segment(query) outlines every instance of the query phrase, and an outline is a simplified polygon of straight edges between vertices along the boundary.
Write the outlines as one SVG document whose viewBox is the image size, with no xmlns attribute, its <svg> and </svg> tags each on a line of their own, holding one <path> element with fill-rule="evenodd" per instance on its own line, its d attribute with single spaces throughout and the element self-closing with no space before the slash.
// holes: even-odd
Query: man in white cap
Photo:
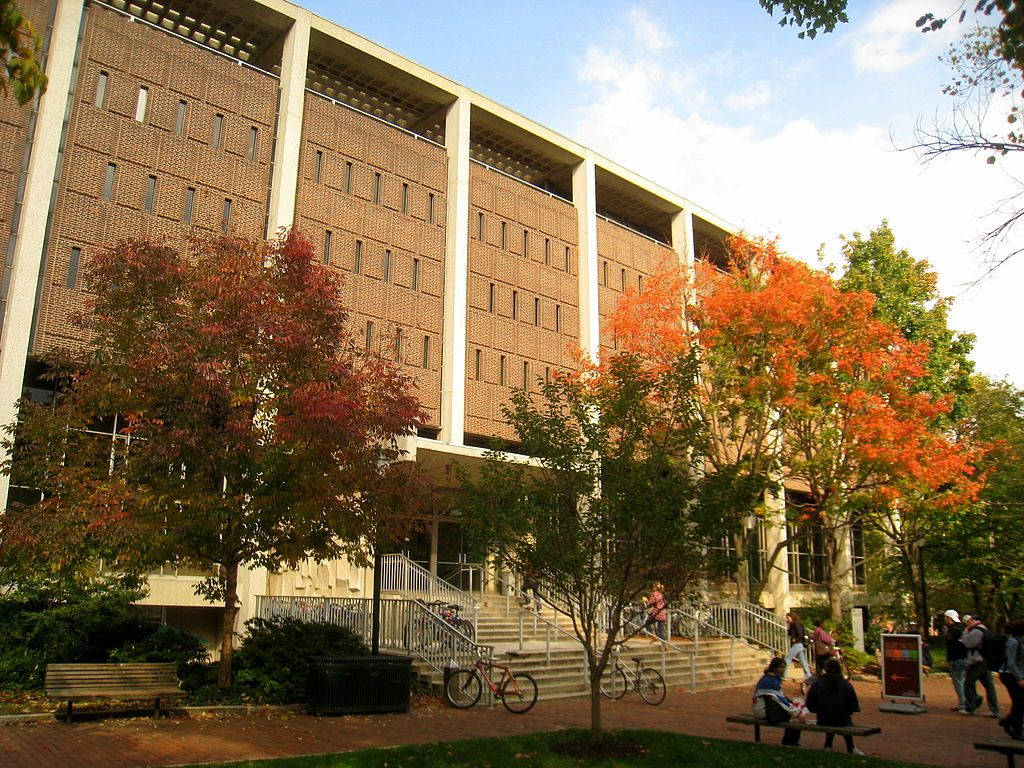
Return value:
<svg viewBox="0 0 1024 768">
<path fill-rule="evenodd" d="M 949 665 L 951 678 L 958 702 L 954 710 L 966 713 L 968 709 L 964 697 L 964 681 L 967 664 L 967 649 L 960 640 L 964 627 L 956 610 L 950 609 L 944 612 L 945 631 L 947 648 L 947 660 Z"/>
</svg>

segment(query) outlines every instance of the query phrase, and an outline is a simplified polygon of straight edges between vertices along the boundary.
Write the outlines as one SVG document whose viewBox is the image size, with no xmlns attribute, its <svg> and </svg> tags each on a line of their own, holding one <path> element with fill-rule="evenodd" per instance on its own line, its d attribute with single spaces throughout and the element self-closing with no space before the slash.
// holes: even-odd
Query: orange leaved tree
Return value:
<svg viewBox="0 0 1024 768">
<path fill-rule="evenodd" d="M 811 501 L 795 513 L 801 522 L 821 526 L 826 541 L 828 594 L 833 615 L 839 617 L 842 585 L 851 567 L 844 560 L 857 509 L 865 499 L 896 498 L 899 483 L 911 482 L 937 488 L 971 472 L 964 454 L 933 426 L 949 403 L 918 392 L 915 383 L 923 374 L 924 347 L 908 343 L 895 328 L 871 316 L 873 298 L 868 292 L 842 292 L 829 275 L 782 255 L 773 242 L 732 237 L 726 243 L 730 257 L 727 271 L 700 259 L 691 273 L 669 265 L 648 281 L 643 292 L 626 292 L 616 311 L 612 326 L 621 348 L 636 352 L 652 366 L 663 366 L 676 355 L 695 348 L 702 362 L 697 401 L 710 438 L 706 458 L 709 470 L 746 489 L 750 513 L 764 514 L 763 493 L 782 479 L 807 490 Z M 787 540 L 784 536 L 766 556 L 767 566 L 748 594 L 747 564 L 742 562 L 735 576 L 741 596 L 757 601 Z M 732 534 L 739 555 L 748 551 L 750 531 L 744 528 Z"/>
</svg>

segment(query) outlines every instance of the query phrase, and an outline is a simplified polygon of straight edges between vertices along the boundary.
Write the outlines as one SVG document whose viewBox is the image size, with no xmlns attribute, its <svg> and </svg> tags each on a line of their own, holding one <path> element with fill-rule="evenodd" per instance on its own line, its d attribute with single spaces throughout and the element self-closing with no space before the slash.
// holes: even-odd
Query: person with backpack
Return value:
<svg viewBox="0 0 1024 768">
<path fill-rule="evenodd" d="M 1001 662 L 1003 646 L 997 644 L 991 632 L 978 617 L 973 617 L 966 626 L 960 640 L 967 651 L 966 659 L 967 663 L 963 687 L 964 708 L 961 713 L 971 715 L 981 706 L 983 699 L 976 691 L 976 682 L 981 682 L 986 694 L 989 710 L 989 716 L 999 717 L 999 709 L 998 700 L 990 668 L 998 669 Z"/>
<path fill-rule="evenodd" d="M 999 676 L 1009 695 L 1011 703 L 1010 711 L 999 723 L 1010 738 L 1016 740 L 1024 740 L 1022 729 L 1024 722 L 1024 620 L 1019 619 L 1008 623 L 1005 628 L 1008 636 L 1005 644 L 1003 661 L 998 670 Z"/>
<path fill-rule="evenodd" d="M 966 711 L 966 706 L 963 687 L 966 670 L 966 661 L 967 649 L 960 641 L 964 628 L 958 613 L 955 609 L 949 609 L 944 612 L 945 634 L 947 658 L 949 666 L 951 679 L 958 702 L 952 710 L 961 712 Z"/>
<path fill-rule="evenodd" d="M 826 662 L 835 655 L 835 641 L 825 628 L 823 619 L 819 619 L 815 621 L 815 628 L 811 636 L 812 645 L 815 659 L 815 673 L 817 677 L 821 677 L 824 673 Z"/>
<path fill-rule="evenodd" d="M 817 714 L 817 725 L 840 727 L 852 725 L 852 714 L 860 711 L 857 695 L 852 685 L 843 678 L 843 671 L 838 659 L 831 657 L 825 661 L 823 673 L 810 689 L 806 699 L 807 710 Z M 852 735 L 843 735 L 848 753 L 859 755 L 865 754 L 855 747 Z M 835 733 L 826 733 L 824 749 L 828 751 L 832 749 Z"/>
</svg>

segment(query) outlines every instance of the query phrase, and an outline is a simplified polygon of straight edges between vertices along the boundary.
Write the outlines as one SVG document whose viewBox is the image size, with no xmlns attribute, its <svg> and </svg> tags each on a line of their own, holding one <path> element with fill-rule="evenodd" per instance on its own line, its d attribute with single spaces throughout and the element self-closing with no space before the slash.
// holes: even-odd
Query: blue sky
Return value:
<svg viewBox="0 0 1024 768">
<path fill-rule="evenodd" d="M 1024 283 L 1024 258 L 969 291 L 965 287 L 984 270 L 975 244 L 996 202 L 1018 188 L 1011 166 L 990 167 L 969 156 L 921 166 L 911 153 L 894 151 L 893 140 L 906 144 L 919 117 L 945 119 L 950 103 L 940 92 L 949 70 L 937 59 L 962 28 L 952 24 L 940 34 L 920 35 L 913 22 L 923 11 L 957 6 L 953 0 L 850 0 L 851 23 L 814 40 L 798 40 L 794 28 L 782 28 L 752 0 L 616 2 L 449 2 L 332 3 L 304 1 L 311 10 L 579 141 L 686 196 L 748 231 L 779 236 L 790 253 L 813 263 L 821 243 L 829 260 L 837 259 L 841 234 L 868 230 L 888 217 L 900 244 L 937 267 L 942 291 L 955 297 L 953 325 L 979 335 L 975 357 L 981 370 L 1024 386 L 1024 362 L 1015 333 L 1021 322 L 1019 289 Z"/>
</svg>

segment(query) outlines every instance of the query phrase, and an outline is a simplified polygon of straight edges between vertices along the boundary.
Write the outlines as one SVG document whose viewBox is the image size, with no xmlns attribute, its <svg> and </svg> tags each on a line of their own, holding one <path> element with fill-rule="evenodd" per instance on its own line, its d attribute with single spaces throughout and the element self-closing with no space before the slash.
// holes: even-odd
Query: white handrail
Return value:
<svg viewBox="0 0 1024 768">
<path fill-rule="evenodd" d="M 439 600 L 460 606 L 464 616 L 472 622 L 475 631 L 478 627 L 478 602 L 471 595 L 446 581 L 430 573 L 430 571 L 400 553 L 382 555 L 380 559 L 381 575 L 381 590 L 385 592 L 397 592 L 405 596 L 423 597 L 429 601 Z"/>
<path fill-rule="evenodd" d="M 479 644 L 453 627 L 416 600 L 383 598 L 380 602 L 380 647 L 411 653 L 439 672 L 454 662 L 456 666 L 469 666 L 478 658 L 492 658 L 494 650 L 493 646 Z M 258 615 L 262 618 L 281 616 L 300 619 L 305 621 L 328 623 L 346 627 L 369 643 L 372 618 L 372 600 L 368 598 L 342 598 L 322 597 L 258 596 L 257 601 Z"/>
</svg>

